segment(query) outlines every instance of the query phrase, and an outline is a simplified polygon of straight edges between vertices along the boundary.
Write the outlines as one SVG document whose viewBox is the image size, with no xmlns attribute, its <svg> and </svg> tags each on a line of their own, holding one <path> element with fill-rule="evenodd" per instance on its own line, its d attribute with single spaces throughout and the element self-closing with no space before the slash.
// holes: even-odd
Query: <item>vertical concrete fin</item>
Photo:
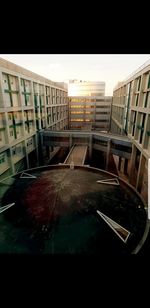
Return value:
<svg viewBox="0 0 150 308">
<path fill-rule="evenodd" d="M 148 160 L 148 218 L 150 221 L 150 157 Z"/>
</svg>

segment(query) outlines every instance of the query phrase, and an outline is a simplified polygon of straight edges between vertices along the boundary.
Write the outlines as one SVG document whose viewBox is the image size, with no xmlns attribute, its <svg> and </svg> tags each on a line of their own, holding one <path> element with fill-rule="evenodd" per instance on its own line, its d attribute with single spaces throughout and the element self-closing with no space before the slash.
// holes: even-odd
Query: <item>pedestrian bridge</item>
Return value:
<svg viewBox="0 0 150 308">
<path fill-rule="evenodd" d="M 107 157 L 111 153 L 120 157 L 127 158 L 125 159 L 130 159 L 132 150 L 132 144 L 130 140 L 127 136 L 117 135 L 105 132 L 89 131 L 75 131 L 71 130 L 59 131 L 52 131 L 48 129 L 47 129 L 40 132 L 41 140 L 41 146 L 58 147 L 56 146 L 63 147 L 68 147 L 71 149 L 73 145 L 88 146 L 90 158 L 92 155 L 92 149 L 100 150 L 101 151 L 106 152 Z"/>
<path fill-rule="evenodd" d="M 84 165 L 85 160 L 86 158 L 88 147 L 89 146 L 81 145 L 74 145 L 71 149 L 69 153 L 64 162 L 64 164 L 69 164 L 80 165 Z"/>
</svg>

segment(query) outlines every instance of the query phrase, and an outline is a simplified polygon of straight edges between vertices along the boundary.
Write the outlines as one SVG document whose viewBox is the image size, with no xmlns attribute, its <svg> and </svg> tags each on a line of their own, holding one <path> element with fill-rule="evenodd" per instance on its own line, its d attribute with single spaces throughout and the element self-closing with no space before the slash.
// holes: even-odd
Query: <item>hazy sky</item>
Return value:
<svg viewBox="0 0 150 308">
<path fill-rule="evenodd" d="M 56 54 L 43 54 L 41 55 L 37 54 L 33 55 L 27 54 L 15 54 L 11 55 L 0 54 L 0 57 L 19 65 L 34 72 L 50 79 L 54 81 L 65 81 L 65 82 L 69 79 L 75 79 L 91 81 L 105 81 L 106 85 L 105 95 L 112 95 L 114 88 L 118 81 L 122 81 L 145 62 L 150 59 L 150 54 L 109 54 L 80 54 L 66 54 L 62 55 Z"/>
</svg>

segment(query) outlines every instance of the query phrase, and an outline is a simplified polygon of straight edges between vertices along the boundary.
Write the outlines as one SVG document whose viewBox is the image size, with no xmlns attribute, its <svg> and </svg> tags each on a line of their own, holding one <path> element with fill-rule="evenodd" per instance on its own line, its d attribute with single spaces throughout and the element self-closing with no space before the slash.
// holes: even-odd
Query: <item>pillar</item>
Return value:
<svg viewBox="0 0 150 308">
<path fill-rule="evenodd" d="M 111 143 L 111 139 L 108 139 L 107 146 L 106 160 L 106 168 L 105 166 L 106 170 L 108 170 L 110 157 L 110 153 Z"/>
<path fill-rule="evenodd" d="M 29 159 L 27 151 L 26 153 L 26 159 L 27 169 L 29 169 L 30 168 L 29 163 Z"/>
<path fill-rule="evenodd" d="M 120 172 L 121 168 L 121 161 L 123 159 L 119 156 L 118 169 Z"/>
<path fill-rule="evenodd" d="M 133 184 L 134 180 L 133 181 L 134 175 L 134 171 L 135 165 L 136 155 L 137 149 L 135 145 L 132 145 L 132 149 L 131 162 L 130 166 L 132 166 L 130 168 L 129 181 L 130 184 Z"/>
<path fill-rule="evenodd" d="M 124 174 L 127 175 L 128 165 L 128 159 L 125 158 L 124 167 Z"/>
<path fill-rule="evenodd" d="M 72 134 L 70 134 L 69 143 L 69 147 L 71 150 L 72 144 Z"/>
<path fill-rule="evenodd" d="M 91 161 L 92 157 L 92 138 L 93 138 L 92 134 L 90 134 L 89 141 L 89 158 Z"/>
<path fill-rule="evenodd" d="M 145 169 L 145 165 L 146 159 L 142 154 L 141 156 L 139 165 L 138 172 L 136 185 L 136 189 L 140 192 L 141 192 L 143 182 L 143 178 Z"/>
</svg>

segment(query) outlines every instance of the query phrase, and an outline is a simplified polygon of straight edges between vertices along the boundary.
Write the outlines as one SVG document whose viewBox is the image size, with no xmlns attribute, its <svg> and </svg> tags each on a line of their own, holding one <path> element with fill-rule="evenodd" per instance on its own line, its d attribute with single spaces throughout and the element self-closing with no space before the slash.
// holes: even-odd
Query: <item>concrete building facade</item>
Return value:
<svg viewBox="0 0 150 308">
<path fill-rule="evenodd" d="M 41 129 L 48 128 L 52 130 L 63 130 L 68 128 L 68 103 L 67 86 L 63 83 L 57 83 L 29 71 L 10 62 L 0 58 L 0 180 L 12 174 L 38 164 L 38 133 Z"/>
<path fill-rule="evenodd" d="M 113 97 L 105 96 L 75 96 L 73 97 L 69 97 L 69 127 L 70 129 L 81 130 L 94 130 L 105 131 L 109 131 L 110 127 L 111 104 L 112 98 Z"/>
<path fill-rule="evenodd" d="M 70 80 L 68 85 L 69 105 L 69 129 L 90 130 L 109 131 L 110 125 L 111 103 L 111 97 L 105 95 L 105 82 L 97 81 Z"/>
<path fill-rule="evenodd" d="M 150 62 L 144 65 L 123 82 L 118 84 L 115 88 L 113 94 L 112 110 L 111 123 L 111 129 L 112 133 L 115 133 L 124 135 L 124 134 L 128 136 L 132 142 L 132 151 L 131 160 L 126 163 L 123 159 L 118 162 L 118 167 L 121 172 L 124 173 L 124 168 L 126 164 L 126 174 L 130 183 L 138 190 L 144 198 L 147 203 L 148 196 L 148 160 L 150 157 Z"/>
</svg>

